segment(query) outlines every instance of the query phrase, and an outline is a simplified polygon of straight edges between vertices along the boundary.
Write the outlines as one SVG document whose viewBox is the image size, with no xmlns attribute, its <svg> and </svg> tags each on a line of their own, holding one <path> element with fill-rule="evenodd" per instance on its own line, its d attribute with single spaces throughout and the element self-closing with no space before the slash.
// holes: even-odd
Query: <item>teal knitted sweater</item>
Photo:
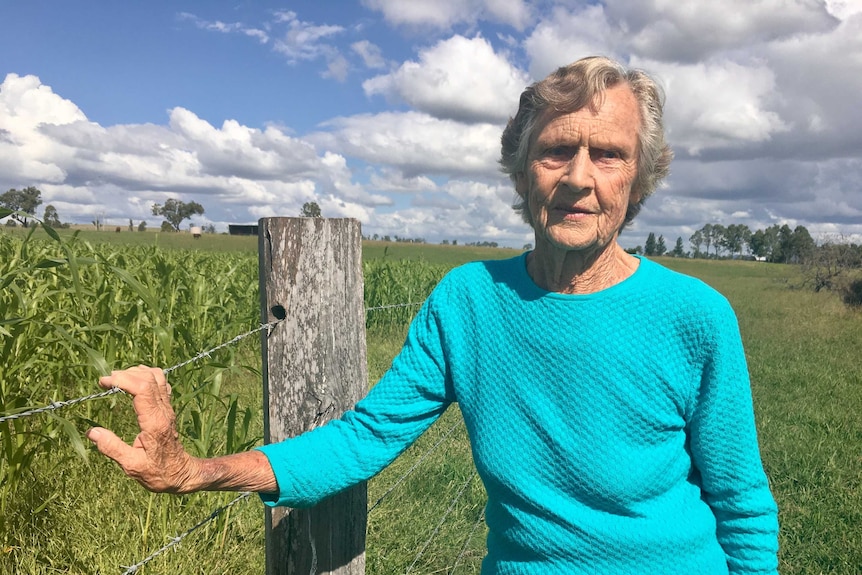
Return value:
<svg viewBox="0 0 862 575">
<path fill-rule="evenodd" d="M 777 573 L 777 511 L 760 461 L 747 370 L 735 316 L 725 298 L 698 280 L 678 274 L 644 258 L 629 279 L 592 295 L 567 295 L 543 291 L 530 280 L 524 256 L 508 260 L 472 263 L 453 270 L 441 281 L 413 321 L 405 345 L 387 373 L 359 404 L 337 421 L 294 439 L 262 447 L 275 472 L 280 493 L 264 500 L 271 505 L 306 506 L 376 474 L 430 426 L 452 401 L 459 403 L 470 436 L 474 461 L 488 493 L 486 520 L 489 531 L 483 574 L 525 574 L 681 575 Z M 320 453 L 339 454 L 322 459 Z"/>
</svg>

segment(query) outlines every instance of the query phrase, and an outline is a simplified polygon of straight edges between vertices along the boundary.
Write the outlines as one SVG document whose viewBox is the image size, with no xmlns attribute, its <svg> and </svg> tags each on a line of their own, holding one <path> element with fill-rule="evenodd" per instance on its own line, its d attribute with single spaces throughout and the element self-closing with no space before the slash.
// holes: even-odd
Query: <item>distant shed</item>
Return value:
<svg viewBox="0 0 862 575">
<path fill-rule="evenodd" d="M 250 235 L 254 236 L 258 235 L 258 224 L 251 225 L 229 224 L 229 235 Z"/>
</svg>

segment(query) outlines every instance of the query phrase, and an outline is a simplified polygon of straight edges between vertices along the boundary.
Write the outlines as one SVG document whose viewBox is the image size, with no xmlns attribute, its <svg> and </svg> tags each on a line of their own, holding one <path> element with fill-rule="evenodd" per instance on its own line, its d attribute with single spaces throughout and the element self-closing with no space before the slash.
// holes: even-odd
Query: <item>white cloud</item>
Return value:
<svg viewBox="0 0 862 575">
<path fill-rule="evenodd" d="M 825 0 L 827 10 L 833 15 L 841 20 L 845 20 L 862 12 L 862 0 Z"/>
<path fill-rule="evenodd" d="M 393 73 L 373 78 L 362 84 L 367 95 L 382 94 L 391 99 L 399 97 L 418 110 L 440 118 L 471 122 L 496 122 L 503 123 L 516 111 L 519 95 L 529 80 L 528 76 L 509 62 L 504 55 L 497 54 L 488 41 L 481 37 L 470 39 L 457 35 L 419 52 L 419 62 L 407 61 Z"/>
<path fill-rule="evenodd" d="M 810 0 L 723 0 L 719 2 L 669 2 L 662 0 L 606 0 L 606 11 L 609 20 L 614 22 L 621 33 L 619 40 L 624 41 L 630 50 L 644 57 L 652 59 L 697 62 L 718 52 L 803 34 L 822 33 L 834 28 L 838 21 L 827 11 L 823 3 Z"/>
<path fill-rule="evenodd" d="M 74 215 L 86 217 L 96 213 L 111 217 L 146 219 L 151 204 L 171 197 L 198 200 L 210 209 L 213 201 L 220 207 L 211 215 L 244 219 L 273 210 L 289 214 L 298 212 L 302 202 L 317 199 L 318 195 L 339 198 L 333 205 L 339 213 L 368 214 L 368 206 L 390 204 L 387 197 L 368 193 L 355 181 L 344 157 L 331 153 L 317 154 L 313 145 L 271 126 L 261 131 L 227 119 L 219 129 L 185 108 L 173 108 L 167 125 L 121 125 L 104 127 L 89 121 L 75 105 L 55 94 L 36 77 L 9 75 L 0 86 L 0 129 L 5 136 L 0 140 L 0 185 L 21 186 L 20 182 L 41 187 L 45 204 L 55 201 Z"/>
<path fill-rule="evenodd" d="M 295 12 L 287 11 L 276 13 L 276 23 L 287 25 L 287 31 L 280 36 L 275 42 L 273 49 L 287 57 L 289 63 L 295 63 L 301 60 L 312 60 L 321 57 L 331 57 L 334 48 L 321 40 L 340 34 L 345 31 L 343 27 L 334 25 L 316 25 L 299 20 Z"/>
<path fill-rule="evenodd" d="M 670 247 L 678 235 L 686 239 L 704 223 L 746 223 L 753 228 L 786 222 L 819 230 L 861 233 L 862 121 L 857 99 L 862 90 L 862 2 L 858 0 L 769 0 L 708 3 L 620 0 L 587 3 L 562 0 L 539 3 L 475 0 L 416 1 L 368 0 L 367 5 L 401 28 L 394 33 L 370 17 L 345 27 L 305 22 L 294 12 L 267 13 L 261 26 L 231 21 L 231 15 L 207 22 L 190 15 L 180 17 L 222 43 L 228 34 L 281 53 L 299 82 L 307 81 L 305 62 L 315 63 L 314 73 L 348 83 L 323 103 L 350 101 L 348 110 L 333 108 L 314 134 L 294 132 L 290 116 L 274 117 L 272 126 L 259 130 L 232 119 L 212 121 L 212 109 L 188 100 L 157 124 L 99 125 L 34 76 L 8 74 L 0 87 L 0 189 L 34 184 L 67 217 L 88 221 L 97 213 L 118 219 L 120 225 L 148 218 L 151 203 L 173 197 L 202 201 L 212 222 L 249 221 L 261 216 L 298 214 L 303 202 L 317 200 L 326 216 L 360 217 L 365 231 L 431 239 L 487 239 L 518 246 L 531 241 L 529 232 L 510 208 L 515 193 L 497 165 L 502 124 L 514 111 L 519 93 L 528 82 L 588 54 L 606 54 L 655 73 L 667 88 L 666 121 L 677 155 L 667 187 L 659 191 L 623 237 L 624 245 L 641 243 L 649 231 L 663 234 Z M 370 98 L 356 97 L 356 80 L 363 69 L 379 70 L 363 87 Z M 402 112 L 385 111 L 386 100 L 397 102 Z M 283 61 L 266 73 L 284 71 Z"/>
<path fill-rule="evenodd" d="M 481 20 L 486 20 L 508 25 L 520 30 L 528 24 L 531 16 L 529 7 L 524 0 L 363 0 L 363 4 L 371 9 L 382 12 L 386 20 L 394 25 L 427 26 L 442 29 L 447 29 L 459 23 L 473 24 Z"/>
<path fill-rule="evenodd" d="M 333 150 L 369 163 L 397 168 L 408 177 L 437 174 L 458 175 L 469 174 L 485 177 L 498 177 L 497 162 L 499 155 L 500 127 L 492 124 L 480 124 L 466 125 L 449 120 L 442 120 L 417 112 L 402 113 L 386 113 L 333 119 L 322 126 L 329 131 L 308 135 L 309 141 L 315 142 L 319 148 Z"/>
<path fill-rule="evenodd" d="M 618 31 L 609 23 L 601 4 L 587 6 L 581 10 L 572 12 L 562 7 L 555 7 L 548 18 L 543 19 L 524 41 L 524 47 L 530 59 L 530 73 L 535 80 L 542 79 L 558 67 L 566 65 L 586 56 L 602 55 L 623 59 L 620 54 L 615 53 L 614 47 L 622 47 L 617 41 Z"/>
<path fill-rule="evenodd" d="M 265 30 L 248 26 L 239 22 L 227 23 L 220 21 L 208 21 L 200 18 L 192 13 L 182 12 L 176 16 L 181 20 L 186 20 L 192 22 L 198 28 L 204 30 L 228 34 L 233 33 L 239 33 L 256 39 L 262 44 L 268 43 L 269 37 Z"/>
<path fill-rule="evenodd" d="M 705 148 L 717 149 L 735 146 L 741 143 L 762 142 L 769 140 L 777 133 L 788 131 L 788 126 L 773 109 L 776 85 L 773 72 L 763 63 L 754 63 L 748 66 L 725 60 L 695 64 L 663 64 L 654 62 L 643 64 L 662 79 L 667 91 L 666 120 L 669 139 L 676 148 L 686 150 L 691 154 L 698 154 Z"/>
<path fill-rule="evenodd" d="M 351 49 L 361 57 L 366 67 L 374 69 L 378 68 L 382 68 L 386 66 L 385 60 L 382 54 L 380 47 L 367 40 L 363 40 L 351 44 Z"/>
</svg>

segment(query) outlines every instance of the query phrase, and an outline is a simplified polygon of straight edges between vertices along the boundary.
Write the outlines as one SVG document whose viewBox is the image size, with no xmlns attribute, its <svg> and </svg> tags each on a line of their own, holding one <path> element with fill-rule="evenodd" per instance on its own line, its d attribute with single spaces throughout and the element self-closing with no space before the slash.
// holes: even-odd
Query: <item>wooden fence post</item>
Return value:
<svg viewBox="0 0 862 575">
<path fill-rule="evenodd" d="M 262 332 L 264 399 L 264 433 L 266 443 L 282 441 L 338 417 L 366 394 L 367 385 L 365 327 L 360 223 L 350 219 L 297 218 L 263 218 L 259 223 L 260 286 L 262 322 L 285 318 L 274 329 Z M 303 574 L 363 575 L 365 571 L 365 546 L 367 502 L 366 486 L 362 484 L 328 499 L 311 509 L 267 508 L 266 527 L 266 575 Z M 337 454 L 320 454 L 320 457 L 337 457 Z M 296 465 L 314 465 L 313 460 Z"/>
</svg>

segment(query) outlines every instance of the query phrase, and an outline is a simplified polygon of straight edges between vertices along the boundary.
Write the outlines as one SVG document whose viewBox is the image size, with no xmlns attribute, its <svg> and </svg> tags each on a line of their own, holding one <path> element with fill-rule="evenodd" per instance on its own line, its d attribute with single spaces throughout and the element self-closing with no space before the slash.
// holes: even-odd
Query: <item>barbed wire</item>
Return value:
<svg viewBox="0 0 862 575">
<path fill-rule="evenodd" d="M 485 509 L 483 508 L 477 519 L 474 523 L 463 544 L 454 564 L 449 572 L 450 575 L 454 574 L 461 560 L 465 554 L 471 540 L 478 526 L 484 521 L 485 515 Z"/>
<path fill-rule="evenodd" d="M 405 303 L 385 305 L 367 308 L 365 310 L 366 312 L 373 311 L 389 309 L 398 308 L 421 306 L 424 302 Z"/>
<path fill-rule="evenodd" d="M 442 444 L 444 440 L 448 438 L 452 433 L 459 426 L 461 422 L 456 422 L 443 436 L 420 457 L 402 476 L 391 485 L 389 489 L 380 496 L 372 506 L 368 508 L 367 513 L 371 513 L 392 491 L 418 468 L 425 459 Z"/>
<path fill-rule="evenodd" d="M 105 397 L 122 392 L 119 388 L 113 388 L 105 391 L 73 399 L 53 402 L 45 406 L 24 411 L 17 413 L 0 416 L 0 424 L 5 422 L 24 418 L 56 410 L 62 408 Z M 163 373 L 167 374 L 175 370 L 210 356 L 215 352 L 238 342 L 265 329 L 269 329 L 284 320 L 279 320 L 262 324 L 257 328 L 250 330 L 214 347 L 200 353 L 189 359 L 163 370 Z M 411 303 L 393 304 L 366 308 L 365 312 L 389 309 L 420 306 L 425 302 L 413 302 Z"/>
<path fill-rule="evenodd" d="M 457 503 L 465 493 L 467 488 L 478 474 L 475 470 L 463 485 L 455 496 L 447 509 L 434 529 L 418 552 L 413 561 L 406 571 L 405 575 L 409 575 L 413 568 L 419 560 L 424 552 L 436 536 L 445 522 L 449 515 L 454 509 Z"/>
<path fill-rule="evenodd" d="M 217 518 L 222 513 L 240 501 L 249 497 L 253 493 L 249 492 L 243 492 L 227 504 L 214 510 L 210 515 L 179 535 L 174 537 L 165 545 L 134 565 L 128 566 L 122 566 L 125 570 L 123 575 L 133 575 L 142 567 L 152 560 L 165 552 L 182 541 L 186 537 L 196 530 Z"/>
<path fill-rule="evenodd" d="M 92 400 L 105 397 L 122 392 L 120 388 L 112 388 L 105 391 L 69 400 L 53 402 L 46 406 L 24 411 L 17 413 L 0 417 L 0 423 L 40 414 Z M 262 324 L 257 328 L 250 330 L 235 337 L 228 341 L 200 353 L 189 359 L 163 370 L 163 374 L 168 374 L 175 370 L 210 356 L 215 352 L 238 342 L 265 329 L 270 329 L 281 321 L 274 321 Z"/>
</svg>

